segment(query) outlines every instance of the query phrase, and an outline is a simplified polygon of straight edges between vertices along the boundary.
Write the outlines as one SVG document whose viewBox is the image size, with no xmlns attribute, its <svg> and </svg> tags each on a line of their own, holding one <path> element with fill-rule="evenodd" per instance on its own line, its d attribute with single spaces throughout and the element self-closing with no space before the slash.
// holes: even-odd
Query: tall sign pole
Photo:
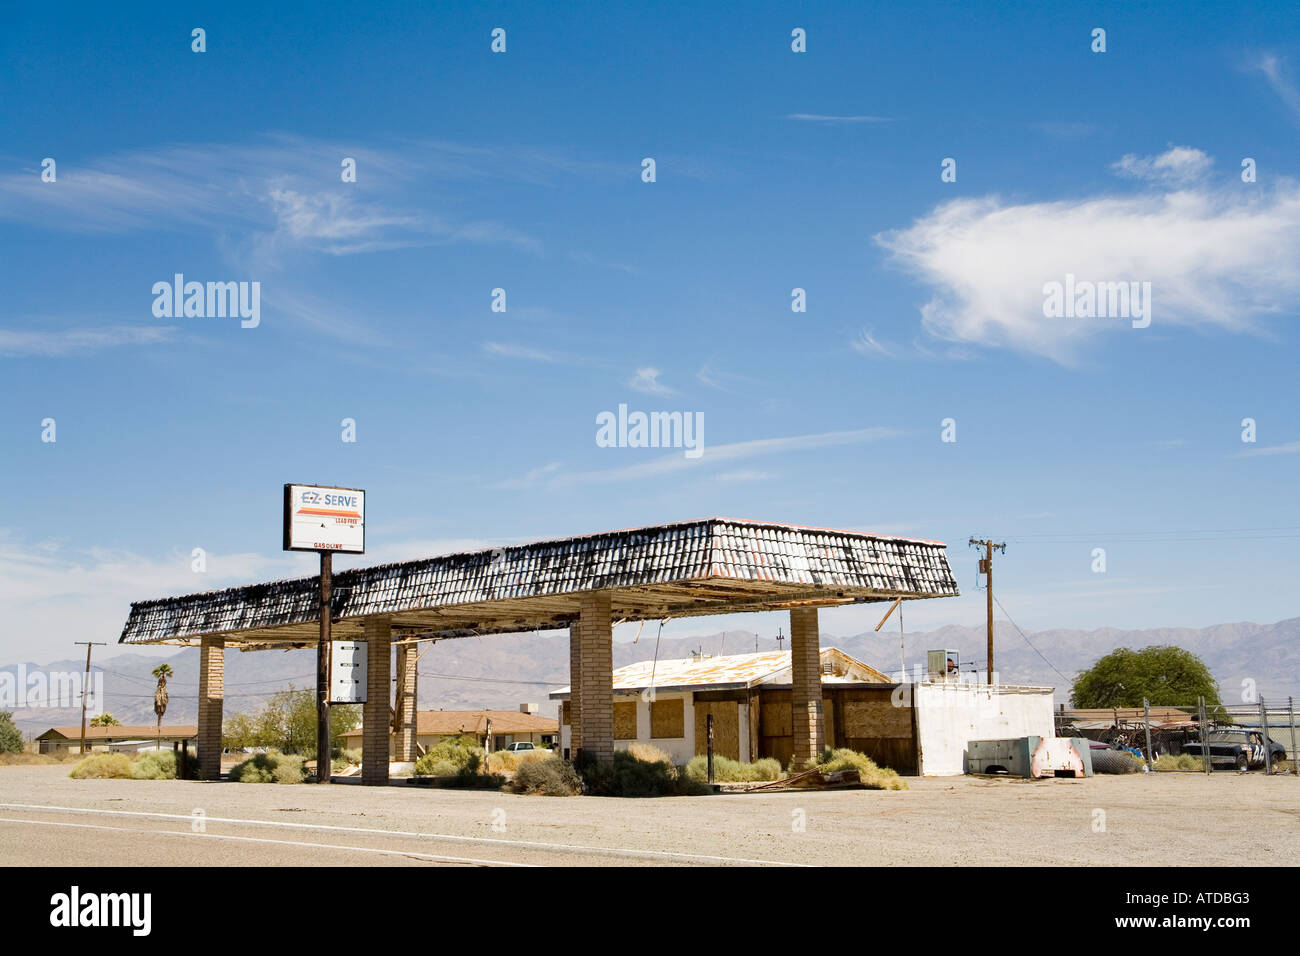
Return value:
<svg viewBox="0 0 1300 956">
<path fill-rule="evenodd" d="M 331 623 L 332 551 L 320 551 L 320 628 L 317 655 L 316 699 L 317 707 L 317 782 L 322 784 L 331 782 L 332 767 L 329 696 Z"/>
<path fill-rule="evenodd" d="M 87 697 L 90 680 L 91 654 L 94 646 L 106 646 L 104 642 L 88 642 L 74 642 L 74 644 L 87 646 L 87 654 L 85 674 L 82 690 L 81 739 L 81 748 L 80 752 L 84 755 L 87 751 Z"/>
<path fill-rule="evenodd" d="M 325 486 L 286 484 L 284 488 L 284 550 L 317 551 L 320 561 L 319 629 L 316 682 L 317 736 L 317 782 L 324 784 L 332 781 L 330 715 L 332 676 L 331 614 L 332 610 L 332 554 L 336 552 L 361 554 L 365 551 L 364 520 L 365 490 Z M 355 653 L 348 661 L 348 667 L 356 668 Z M 344 693 L 344 702 L 350 702 Z"/>
<path fill-rule="evenodd" d="M 1005 543 L 995 543 L 991 540 L 970 538 L 970 546 L 985 548 L 986 554 L 979 562 L 979 573 L 986 575 L 986 596 L 987 613 L 986 620 L 987 634 L 987 682 L 990 687 L 993 683 L 994 666 L 993 569 L 993 551 L 997 549 L 1005 553 Z"/>
</svg>

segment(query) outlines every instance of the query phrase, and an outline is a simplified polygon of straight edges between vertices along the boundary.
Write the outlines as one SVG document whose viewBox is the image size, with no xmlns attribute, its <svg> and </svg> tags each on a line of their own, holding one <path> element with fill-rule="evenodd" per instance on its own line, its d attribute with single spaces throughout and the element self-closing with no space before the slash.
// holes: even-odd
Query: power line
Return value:
<svg viewBox="0 0 1300 956">
<path fill-rule="evenodd" d="M 1007 612 L 998 599 L 994 596 L 994 601 L 1002 612 L 1024 640 L 1029 647 L 1041 658 L 1065 681 L 1069 682 L 1070 679 L 1065 675 L 1031 643 L 1025 634 Z"/>
<path fill-rule="evenodd" d="M 470 677 L 461 675 L 437 674 L 425 672 L 419 672 L 420 676 L 441 679 L 485 683 L 513 685 L 527 685 L 552 687 L 563 685 L 567 681 L 561 680 L 540 681 L 532 680 L 513 680 L 493 678 Z"/>
</svg>

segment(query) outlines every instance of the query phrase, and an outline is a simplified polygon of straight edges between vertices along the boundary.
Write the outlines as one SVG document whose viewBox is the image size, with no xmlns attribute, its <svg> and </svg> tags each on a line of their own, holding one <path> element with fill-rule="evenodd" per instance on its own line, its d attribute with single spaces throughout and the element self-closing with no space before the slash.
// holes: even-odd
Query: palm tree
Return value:
<svg viewBox="0 0 1300 956">
<path fill-rule="evenodd" d="M 169 699 L 166 684 L 168 677 L 172 676 L 173 671 L 169 664 L 162 663 L 151 672 L 158 680 L 154 698 L 154 708 L 157 719 L 156 748 L 160 750 L 161 721 L 166 711 Z"/>
<path fill-rule="evenodd" d="M 103 727 L 112 726 L 120 726 L 120 722 L 111 714 L 106 712 L 98 715 L 90 720 L 90 725 Z"/>
</svg>

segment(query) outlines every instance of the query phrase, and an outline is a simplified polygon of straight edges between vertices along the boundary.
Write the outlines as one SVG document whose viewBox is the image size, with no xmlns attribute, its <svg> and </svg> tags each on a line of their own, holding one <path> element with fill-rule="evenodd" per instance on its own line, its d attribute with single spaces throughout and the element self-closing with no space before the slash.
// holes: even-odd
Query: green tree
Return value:
<svg viewBox="0 0 1300 956">
<path fill-rule="evenodd" d="M 120 721 L 115 718 L 112 714 L 106 712 L 96 716 L 89 721 L 89 725 L 99 727 L 116 726 L 120 726 Z"/>
<path fill-rule="evenodd" d="M 24 749 L 24 742 L 22 734 L 13 721 L 11 712 L 0 711 L 0 753 L 21 753 Z"/>
<path fill-rule="evenodd" d="M 291 686 L 287 689 L 273 693 L 261 710 L 252 714 L 236 714 L 226 720 L 223 735 L 227 747 L 271 747 L 287 754 L 298 754 L 313 760 L 316 754 L 317 711 L 314 691 Z M 331 707 L 331 748 L 342 748 L 342 735 L 358 726 L 361 718 L 361 708 L 357 705 L 336 705 Z"/>
<path fill-rule="evenodd" d="M 1173 706 L 1193 704 L 1202 695 L 1211 706 L 1220 703 L 1218 686 L 1207 666 L 1192 652 L 1176 646 L 1152 645 L 1137 651 L 1121 647 L 1103 657 L 1076 678 L 1071 691 L 1071 705 L 1078 708 L 1141 707 L 1145 698 L 1154 706 Z"/>
</svg>

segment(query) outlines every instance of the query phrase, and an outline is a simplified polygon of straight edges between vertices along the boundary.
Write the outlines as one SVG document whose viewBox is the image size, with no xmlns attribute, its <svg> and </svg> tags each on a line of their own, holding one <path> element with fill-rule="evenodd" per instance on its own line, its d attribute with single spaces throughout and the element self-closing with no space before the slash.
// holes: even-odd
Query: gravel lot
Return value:
<svg viewBox="0 0 1300 956">
<path fill-rule="evenodd" d="M 962 865 L 1300 865 L 1300 779 L 1259 774 L 1160 774 L 1035 781 L 979 778 L 910 778 L 907 792 L 841 791 L 637 800 L 527 797 L 491 792 L 416 788 L 403 785 L 368 789 L 352 783 L 288 786 L 168 781 L 71 780 L 66 766 L 0 767 L 0 864 L 11 866 L 68 865 L 510 865 Z"/>
</svg>

